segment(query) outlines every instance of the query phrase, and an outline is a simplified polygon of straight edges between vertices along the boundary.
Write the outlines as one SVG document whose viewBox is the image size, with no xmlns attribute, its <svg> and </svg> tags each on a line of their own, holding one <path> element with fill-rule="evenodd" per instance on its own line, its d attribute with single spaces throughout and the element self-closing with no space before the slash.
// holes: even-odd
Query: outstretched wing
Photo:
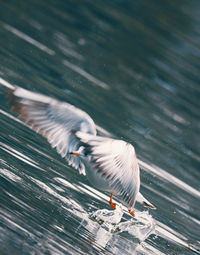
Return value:
<svg viewBox="0 0 200 255">
<path fill-rule="evenodd" d="M 125 201 L 127 205 L 131 208 L 135 203 L 136 196 L 139 190 L 140 184 L 139 171 L 139 167 L 136 156 L 134 147 L 132 145 L 121 140 L 116 140 L 114 139 L 96 136 L 91 135 L 80 132 L 76 132 L 75 134 L 80 140 L 85 149 L 84 150 L 85 155 L 87 155 L 94 171 L 96 171 L 96 174 L 104 177 L 104 179 L 109 181 L 110 188 Z"/>
<path fill-rule="evenodd" d="M 48 139 L 48 141 L 57 151 L 61 156 L 67 160 L 70 165 L 79 170 L 80 173 L 85 174 L 85 169 L 84 165 L 81 161 L 80 157 L 77 157 L 70 154 L 70 152 L 78 150 L 79 144 L 79 140 L 74 136 L 72 131 L 79 131 L 91 134 L 96 135 L 96 130 L 94 122 L 88 114 L 70 104 L 61 102 L 46 96 L 36 93 L 31 92 L 21 88 L 17 87 L 9 92 L 10 100 L 13 105 L 13 109 L 19 114 L 19 118 L 22 120 L 35 131 L 41 134 Z"/>
</svg>

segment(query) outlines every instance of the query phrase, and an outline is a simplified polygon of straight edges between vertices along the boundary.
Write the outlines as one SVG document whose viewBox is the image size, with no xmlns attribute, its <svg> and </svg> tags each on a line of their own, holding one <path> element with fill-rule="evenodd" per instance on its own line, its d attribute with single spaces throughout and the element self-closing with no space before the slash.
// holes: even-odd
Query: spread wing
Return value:
<svg viewBox="0 0 200 255">
<path fill-rule="evenodd" d="M 98 174 L 102 176 L 109 181 L 112 190 L 113 190 L 127 203 L 130 208 L 134 205 L 137 193 L 138 193 L 140 185 L 139 171 L 139 167 L 136 156 L 134 147 L 132 145 L 121 140 L 116 140 L 114 139 L 96 136 L 91 135 L 80 132 L 76 132 L 75 134 L 80 140 L 84 148 L 84 153 L 89 159 L 93 169 Z"/>
<path fill-rule="evenodd" d="M 67 160 L 70 165 L 79 170 L 80 173 L 85 174 L 85 169 L 84 165 L 81 161 L 80 157 L 77 157 L 70 154 L 70 152 L 78 150 L 79 146 L 79 140 L 74 136 L 72 131 L 79 131 L 91 134 L 96 135 L 96 130 L 94 122 L 88 114 L 70 104 L 61 102 L 46 96 L 36 93 L 34 93 L 18 87 L 10 91 L 10 100 L 13 105 L 13 109 L 19 114 L 19 118 L 25 122 L 29 126 L 34 130 L 39 133 L 46 137 L 53 148 L 56 148 L 57 152 L 64 158 Z"/>
</svg>

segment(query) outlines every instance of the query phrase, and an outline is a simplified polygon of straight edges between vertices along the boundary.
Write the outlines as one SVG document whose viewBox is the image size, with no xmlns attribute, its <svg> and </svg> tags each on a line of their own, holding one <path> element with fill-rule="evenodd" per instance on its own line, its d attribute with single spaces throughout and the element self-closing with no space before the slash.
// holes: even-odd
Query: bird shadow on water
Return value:
<svg viewBox="0 0 200 255">
<path fill-rule="evenodd" d="M 155 233 L 155 222 L 152 217 L 147 211 L 139 212 L 140 211 L 135 212 L 135 217 L 130 216 L 130 219 L 126 219 L 123 217 L 124 211 L 121 205 L 119 205 L 113 210 L 102 209 L 92 212 L 88 215 L 87 219 L 82 219 L 79 228 L 83 226 L 93 235 L 95 246 L 98 246 L 102 248 L 108 248 L 109 246 L 113 247 L 112 243 L 120 242 L 120 238 L 131 241 L 131 248 L 136 250 L 138 246 L 142 242 L 146 240 L 150 235 Z"/>
</svg>

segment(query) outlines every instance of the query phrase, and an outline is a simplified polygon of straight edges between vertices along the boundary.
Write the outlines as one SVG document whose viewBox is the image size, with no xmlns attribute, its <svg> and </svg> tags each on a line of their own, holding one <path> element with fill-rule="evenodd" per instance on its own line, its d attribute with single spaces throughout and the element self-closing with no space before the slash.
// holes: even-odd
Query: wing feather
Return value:
<svg viewBox="0 0 200 255">
<path fill-rule="evenodd" d="M 13 109 L 19 114 L 19 118 L 25 122 L 29 126 L 37 132 L 46 137 L 48 141 L 57 151 L 63 157 L 67 160 L 69 164 L 79 170 L 79 172 L 85 174 L 85 168 L 80 158 L 69 154 L 71 151 L 78 150 L 79 146 L 79 139 L 75 137 L 72 131 L 81 131 L 89 134 L 96 135 L 96 130 L 94 122 L 88 114 L 70 104 L 61 102 L 46 96 L 36 93 L 28 91 L 19 87 L 15 87 L 14 89 L 10 90 L 9 97 L 10 95 L 10 100 L 13 105 Z"/>
<path fill-rule="evenodd" d="M 132 145 L 121 140 L 118 140 L 96 136 L 91 135 L 80 132 L 76 132 L 75 136 L 76 135 L 80 140 L 85 148 L 85 153 L 90 156 L 90 163 L 93 164 L 93 168 L 97 170 L 96 171 L 107 179 L 108 179 L 111 187 L 130 207 L 134 206 L 135 200 L 140 187 L 139 168 L 134 148 Z"/>
</svg>

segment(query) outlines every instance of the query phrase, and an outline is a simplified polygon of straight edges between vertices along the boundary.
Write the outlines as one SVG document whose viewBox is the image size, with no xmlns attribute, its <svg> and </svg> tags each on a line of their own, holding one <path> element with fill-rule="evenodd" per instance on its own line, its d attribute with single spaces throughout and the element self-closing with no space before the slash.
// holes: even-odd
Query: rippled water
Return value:
<svg viewBox="0 0 200 255">
<path fill-rule="evenodd" d="M 80 0 L 66 1 L 13 1 L 0 1 L 0 134 L 0 254 L 155 254 L 200 254 L 200 166 L 200 142 L 199 138 L 200 118 L 200 77 L 199 72 L 200 46 L 200 20 L 199 12 L 200 4 L 198 0 L 184 1 L 141 1 L 121 0 L 105 1 Z M 97 124 L 100 134 L 123 139 L 135 145 L 141 168 L 141 192 L 158 208 L 154 212 L 137 205 L 136 218 L 131 218 L 121 206 L 114 212 L 108 205 L 109 195 L 95 190 L 88 182 L 86 178 L 70 167 L 66 163 L 50 146 L 46 140 L 23 124 L 10 110 L 6 96 L 8 88 L 16 85 L 69 102 L 88 112 Z"/>
</svg>

